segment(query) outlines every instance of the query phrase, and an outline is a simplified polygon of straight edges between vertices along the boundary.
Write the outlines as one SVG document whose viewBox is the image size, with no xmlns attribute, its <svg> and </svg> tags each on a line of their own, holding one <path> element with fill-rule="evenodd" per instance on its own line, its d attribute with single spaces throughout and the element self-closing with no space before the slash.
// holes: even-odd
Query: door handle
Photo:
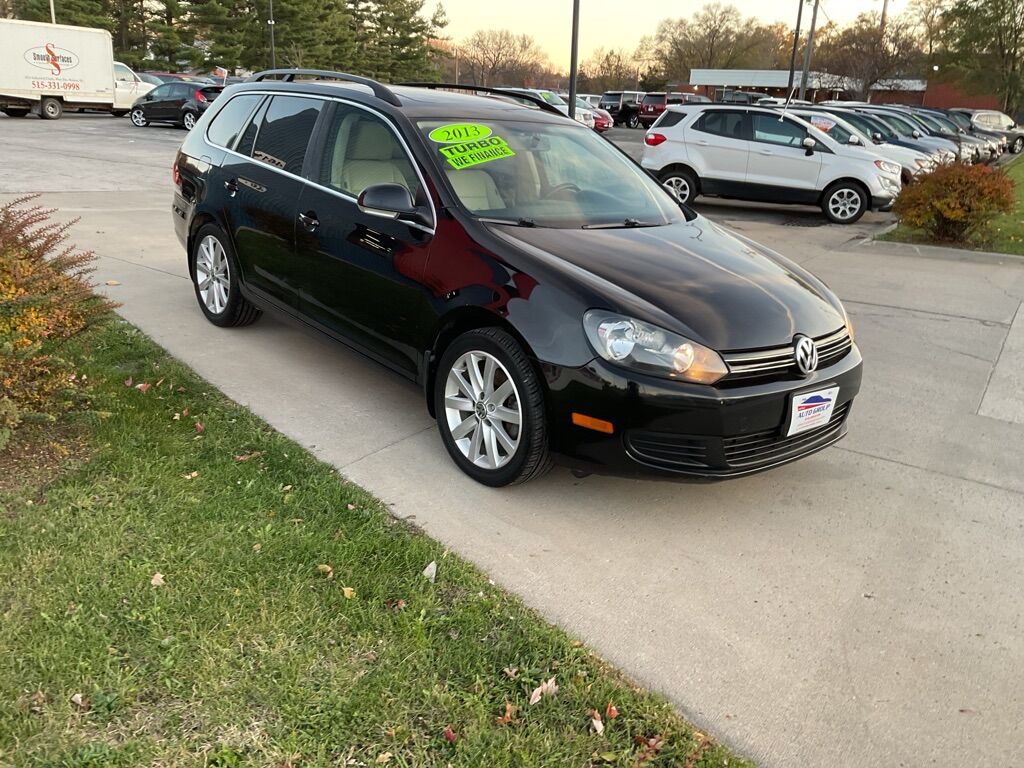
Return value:
<svg viewBox="0 0 1024 768">
<path fill-rule="evenodd" d="M 314 211 L 309 211 L 305 213 L 299 213 L 298 218 L 303 227 L 312 232 L 318 227 L 320 223 Z"/>
<path fill-rule="evenodd" d="M 703 146 L 707 146 L 708 142 L 705 140 L 697 140 L 695 143 L 698 145 Z"/>
<path fill-rule="evenodd" d="M 238 184 L 236 179 L 229 179 L 224 182 L 224 187 L 227 191 L 230 197 L 234 197 L 238 190 Z"/>
<path fill-rule="evenodd" d="M 772 155 L 774 151 L 766 149 L 762 149 L 758 151 L 760 152 L 759 153 L 763 155 Z"/>
</svg>

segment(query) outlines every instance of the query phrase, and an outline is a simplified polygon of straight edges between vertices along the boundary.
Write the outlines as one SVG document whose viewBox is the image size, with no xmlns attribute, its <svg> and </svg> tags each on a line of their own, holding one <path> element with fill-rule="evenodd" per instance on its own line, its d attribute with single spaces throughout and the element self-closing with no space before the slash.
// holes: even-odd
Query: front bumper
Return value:
<svg viewBox="0 0 1024 768">
<path fill-rule="evenodd" d="M 862 360 L 855 343 L 847 354 L 832 365 L 806 377 L 736 386 L 707 386 L 681 383 L 625 371 L 596 358 L 581 368 L 565 368 L 541 364 L 547 383 L 551 450 L 558 463 L 587 472 L 620 475 L 651 475 L 693 480 L 716 480 L 748 475 L 799 459 L 840 440 L 846 433 L 846 423 L 861 382 Z M 840 387 L 830 423 L 791 437 L 784 436 L 792 395 L 834 387 Z M 614 431 L 609 435 L 573 424 L 573 412 L 611 423 Z"/>
<path fill-rule="evenodd" d="M 886 194 L 884 195 L 873 195 L 871 201 L 871 209 L 880 212 L 887 212 L 891 210 L 895 203 L 895 197 L 891 195 Z"/>
</svg>

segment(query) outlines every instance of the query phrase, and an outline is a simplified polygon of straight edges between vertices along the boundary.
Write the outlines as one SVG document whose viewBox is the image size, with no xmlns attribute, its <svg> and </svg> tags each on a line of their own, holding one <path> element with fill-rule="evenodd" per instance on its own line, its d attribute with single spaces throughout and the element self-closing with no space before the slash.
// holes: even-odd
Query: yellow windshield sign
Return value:
<svg viewBox="0 0 1024 768">
<path fill-rule="evenodd" d="M 438 148 L 453 168 L 462 169 L 498 159 L 511 157 L 515 155 L 504 139 L 494 136 L 482 140 L 465 142 L 443 146 Z"/>
</svg>

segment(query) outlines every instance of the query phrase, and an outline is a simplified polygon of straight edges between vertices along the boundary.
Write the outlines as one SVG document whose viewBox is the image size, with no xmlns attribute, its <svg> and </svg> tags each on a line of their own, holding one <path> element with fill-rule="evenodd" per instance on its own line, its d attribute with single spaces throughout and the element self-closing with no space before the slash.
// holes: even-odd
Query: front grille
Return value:
<svg viewBox="0 0 1024 768">
<path fill-rule="evenodd" d="M 790 457 L 829 439 L 839 433 L 849 412 L 850 404 L 846 403 L 836 408 L 829 422 L 817 428 L 788 437 L 783 436 L 779 430 L 771 430 L 722 440 L 725 459 L 729 467 L 742 468 L 770 464 Z"/>
<path fill-rule="evenodd" d="M 800 377 L 795 361 L 794 344 L 783 347 L 727 353 L 722 356 L 729 369 L 729 373 L 721 380 L 720 385 L 734 383 L 749 383 L 753 381 L 768 381 Z M 837 362 L 849 352 L 852 347 L 852 341 L 845 327 L 833 333 L 815 338 L 819 357 L 818 368 L 822 369 Z"/>
<path fill-rule="evenodd" d="M 829 422 L 817 428 L 789 437 L 784 436 L 780 428 L 729 438 L 698 436 L 642 430 L 629 430 L 625 439 L 627 451 L 633 458 L 645 464 L 667 470 L 711 476 L 725 476 L 777 464 L 809 453 L 833 441 L 841 432 L 852 405 L 848 402 L 836 408 Z"/>
</svg>

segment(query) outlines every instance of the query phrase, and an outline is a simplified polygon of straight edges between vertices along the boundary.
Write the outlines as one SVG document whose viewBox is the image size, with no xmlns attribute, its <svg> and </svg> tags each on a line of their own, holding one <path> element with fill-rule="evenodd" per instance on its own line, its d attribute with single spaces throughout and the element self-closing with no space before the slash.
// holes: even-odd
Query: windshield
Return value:
<svg viewBox="0 0 1024 768">
<path fill-rule="evenodd" d="M 570 121 L 555 123 L 507 120 L 463 122 L 425 120 L 417 122 L 420 132 L 462 205 L 476 217 L 524 226 L 571 228 L 598 226 L 646 226 L 670 224 L 684 219 L 680 209 L 661 186 L 595 132 Z"/>
<path fill-rule="evenodd" d="M 848 144 L 853 133 L 838 122 L 837 119 L 831 116 L 817 113 L 792 112 L 797 116 L 808 122 L 816 128 L 824 133 L 834 140 L 842 144 Z"/>
<path fill-rule="evenodd" d="M 970 120 L 962 113 L 952 111 L 947 113 L 948 119 L 954 123 L 960 128 L 969 131 L 972 127 Z"/>
<path fill-rule="evenodd" d="M 907 136 L 912 136 L 916 126 L 894 115 L 886 113 L 877 113 L 876 117 L 891 127 L 900 135 Z"/>
<path fill-rule="evenodd" d="M 563 99 L 553 92 L 549 91 L 539 91 L 540 95 L 547 103 L 558 106 L 561 105 L 565 105 L 566 103 Z"/>
<path fill-rule="evenodd" d="M 664 105 L 666 102 L 666 94 L 662 93 L 649 93 L 644 96 L 642 103 L 645 105 Z"/>
<path fill-rule="evenodd" d="M 874 133 L 879 133 L 884 140 L 899 139 L 898 134 L 888 125 L 872 116 L 868 116 L 858 113 L 854 114 L 844 115 L 844 118 L 874 138 Z"/>
</svg>

